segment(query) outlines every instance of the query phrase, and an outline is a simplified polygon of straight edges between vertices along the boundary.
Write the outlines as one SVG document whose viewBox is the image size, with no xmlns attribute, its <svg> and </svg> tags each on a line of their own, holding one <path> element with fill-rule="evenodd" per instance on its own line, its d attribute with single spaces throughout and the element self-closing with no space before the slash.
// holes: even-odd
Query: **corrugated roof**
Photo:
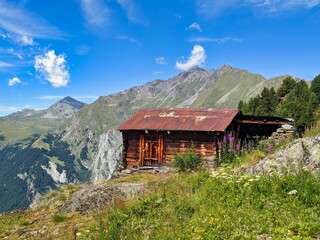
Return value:
<svg viewBox="0 0 320 240">
<path fill-rule="evenodd" d="M 239 109 L 215 109 L 211 108 L 207 109 L 197 108 L 198 109 L 190 108 L 159 108 L 157 109 L 143 109 L 138 112 L 131 118 L 122 124 L 122 125 L 117 129 L 121 131 L 128 130 L 144 130 L 173 131 L 225 131 L 235 117 L 239 113 Z"/>
</svg>

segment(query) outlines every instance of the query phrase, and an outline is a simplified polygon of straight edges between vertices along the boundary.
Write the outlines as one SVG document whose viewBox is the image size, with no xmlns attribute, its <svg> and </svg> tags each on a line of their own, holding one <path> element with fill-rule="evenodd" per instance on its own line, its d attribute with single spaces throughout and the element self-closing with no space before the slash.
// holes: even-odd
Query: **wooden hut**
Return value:
<svg viewBox="0 0 320 240">
<path fill-rule="evenodd" d="M 175 154 L 186 150 L 192 147 L 198 154 L 209 160 L 213 160 L 219 153 L 219 147 L 225 133 L 232 134 L 235 139 L 251 138 L 258 134 L 263 135 L 269 135 L 282 124 L 290 122 L 284 119 L 276 118 L 245 116 L 237 109 L 214 109 L 170 108 L 161 108 L 159 109 L 143 109 L 138 112 L 131 118 L 125 122 L 117 129 L 123 133 L 123 156 L 124 166 L 128 167 L 151 166 L 157 166 L 169 163 L 173 158 Z"/>
</svg>

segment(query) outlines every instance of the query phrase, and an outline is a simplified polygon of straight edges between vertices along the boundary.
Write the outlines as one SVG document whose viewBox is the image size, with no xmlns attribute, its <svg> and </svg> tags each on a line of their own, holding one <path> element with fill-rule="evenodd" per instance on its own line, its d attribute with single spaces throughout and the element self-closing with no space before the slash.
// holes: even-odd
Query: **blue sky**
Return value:
<svg viewBox="0 0 320 240">
<path fill-rule="evenodd" d="M 157 79 L 167 79 L 193 66 L 200 66 L 208 70 L 227 64 L 261 74 L 267 78 L 288 74 L 310 80 L 320 73 L 320 0 L 151 0 L 57 0 L 53 1 L 33 0 L 0 0 L 0 116 L 25 108 L 41 109 L 47 107 L 61 98 L 68 95 L 88 103 L 92 102 L 99 96 L 116 92 Z"/>
</svg>

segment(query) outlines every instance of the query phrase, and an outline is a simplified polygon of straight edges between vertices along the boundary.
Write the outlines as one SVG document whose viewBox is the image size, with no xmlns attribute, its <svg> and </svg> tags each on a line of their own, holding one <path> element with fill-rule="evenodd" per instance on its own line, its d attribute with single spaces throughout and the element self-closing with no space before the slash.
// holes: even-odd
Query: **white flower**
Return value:
<svg viewBox="0 0 320 240">
<path fill-rule="evenodd" d="M 297 190 L 293 190 L 289 192 L 288 191 L 288 195 L 293 195 L 297 194 Z"/>
</svg>

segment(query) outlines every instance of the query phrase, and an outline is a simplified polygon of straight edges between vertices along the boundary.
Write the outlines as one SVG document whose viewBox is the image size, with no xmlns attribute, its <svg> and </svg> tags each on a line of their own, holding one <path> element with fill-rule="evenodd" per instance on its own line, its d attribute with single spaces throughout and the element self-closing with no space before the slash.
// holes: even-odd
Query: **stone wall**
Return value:
<svg viewBox="0 0 320 240">
<path fill-rule="evenodd" d="M 272 134 L 273 135 L 269 137 L 269 140 L 273 141 L 277 143 L 280 143 L 284 141 L 290 140 L 294 138 L 296 134 L 296 130 L 294 126 L 293 125 L 285 124 L 286 125 L 282 125 L 279 129 L 278 127 L 277 131 Z"/>
</svg>

